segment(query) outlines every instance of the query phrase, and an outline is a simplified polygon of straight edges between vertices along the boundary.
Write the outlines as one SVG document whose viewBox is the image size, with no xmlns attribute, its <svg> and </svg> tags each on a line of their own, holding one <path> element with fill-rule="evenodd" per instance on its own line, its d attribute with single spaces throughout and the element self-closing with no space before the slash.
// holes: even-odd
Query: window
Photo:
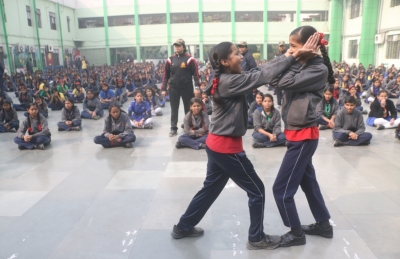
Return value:
<svg viewBox="0 0 400 259">
<path fill-rule="evenodd" d="M 56 24 L 55 13 L 49 12 L 50 22 L 50 27 L 52 30 L 56 30 Z"/>
<path fill-rule="evenodd" d="M 231 22 L 231 13 L 229 12 L 203 12 L 203 22 L 207 23 L 216 22 Z"/>
<path fill-rule="evenodd" d="M 166 24 L 166 14 L 147 14 L 145 15 L 139 15 L 139 24 L 142 25 L 162 24 Z"/>
<path fill-rule="evenodd" d="M 263 12 L 261 11 L 251 11 L 247 12 L 243 11 L 236 11 L 235 14 L 235 21 L 238 22 L 263 22 Z"/>
<path fill-rule="evenodd" d="M 32 26 L 31 11 L 30 6 L 26 6 L 26 10 L 27 16 L 28 26 Z"/>
<path fill-rule="evenodd" d="M 171 13 L 171 24 L 174 23 L 198 23 L 199 21 L 198 13 Z"/>
<path fill-rule="evenodd" d="M 311 22 L 324 21 L 328 21 L 328 11 L 311 11 L 309 12 L 301 12 L 300 16 L 300 20 L 303 22 Z"/>
<path fill-rule="evenodd" d="M 52 65 L 57 66 L 61 65 L 60 64 L 59 59 L 59 51 L 58 49 L 54 49 L 54 53 L 52 53 L 53 55 L 53 62 L 54 64 Z"/>
<path fill-rule="evenodd" d="M 294 16 L 296 12 L 294 11 L 268 11 L 268 22 L 294 22 Z"/>
<path fill-rule="evenodd" d="M 108 24 L 110 27 L 119 26 L 131 26 L 135 24 L 134 17 L 134 15 L 126 15 L 122 16 L 114 16 L 108 17 Z"/>
<path fill-rule="evenodd" d="M 80 29 L 87 28 L 93 28 L 104 27 L 104 18 L 102 17 L 96 17 L 92 18 L 80 18 L 78 19 L 79 27 Z"/>
<path fill-rule="evenodd" d="M 70 32 L 70 18 L 71 17 L 67 16 L 67 24 L 68 32 Z"/>
<path fill-rule="evenodd" d="M 363 0 L 351 0 L 350 13 L 350 19 L 356 18 L 360 16 L 361 16 L 361 1 Z"/>
<path fill-rule="evenodd" d="M 349 43 L 348 58 L 354 59 L 357 58 L 358 54 L 358 40 L 350 40 Z"/>
<path fill-rule="evenodd" d="M 400 0 L 391 0 L 391 4 L 390 7 L 392 7 L 399 6 L 400 4 Z"/>
<path fill-rule="evenodd" d="M 2 2 L 3 11 L 4 15 L 5 22 L 7 22 L 6 13 L 5 9 L 4 0 L 1 0 Z"/>
<path fill-rule="evenodd" d="M 42 28 L 41 16 L 41 12 L 40 9 L 36 9 L 36 13 L 37 25 L 39 28 Z"/>
<path fill-rule="evenodd" d="M 386 58 L 389 59 L 400 59 L 400 34 L 396 34 L 398 35 L 391 35 L 387 36 L 387 47 Z"/>
</svg>

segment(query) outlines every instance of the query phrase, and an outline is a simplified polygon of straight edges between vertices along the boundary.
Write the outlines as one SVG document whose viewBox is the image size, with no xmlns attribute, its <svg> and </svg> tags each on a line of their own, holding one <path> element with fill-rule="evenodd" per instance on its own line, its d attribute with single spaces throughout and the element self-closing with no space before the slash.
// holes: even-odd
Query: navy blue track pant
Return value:
<svg viewBox="0 0 400 259">
<path fill-rule="evenodd" d="M 287 141 L 287 151 L 284 157 L 279 171 L 273 187 L 274 197 L 279 210 L 280 214 L 285 226 L 293 228 L 297 228 L 301 226 L 294 199 L 294 197 L 300 185 L 305 194 L 309 204 L 312 213 L 316 221 L 319 222 L 330 219 L 330 215 L 327 209 L 318 184 L 314 168 L 312 162 L 312 157 L 318 146 L 318 139 L 316 140 L 307 140 L 295 142 Z"/>
<path fill-rule="evenodd" d="M 359 135 L 358 136 L 357 140 L 355 140 L 349 139 L 349 135 L 345 133 L 337 132 L 333 132 L 333 137 L 335 140 L 338 139 L 342 141 L 343 142 L 345 142 L 350 146 L 367 145 L 365 144 L 369 143 L 372 138 L 372 134 L 368 132 L 365 132 Z"/>
<path fill-rule="evenodd" d="M 224 188 L 229 178 L 230 178 L 247 193 L 249 200 L 248 204 L 250 213 L 250 224 L 248 240 L 252 242 L 256 242 L 260 241 L 264 238 L 263 223 L 265 196 L 265 189 L 263 183 L 256 173 L 252 164 L 244 152 L 233 154 L 223 154 L 215 152 L 207 148 L 206 151 L 208 156 L 207 173 L 203 188 L 195 195 L 187 209 L 180 219 L 178 227 L 184 231 L 188 231 L 198 224 L 205 214 Z"/>
</svg>

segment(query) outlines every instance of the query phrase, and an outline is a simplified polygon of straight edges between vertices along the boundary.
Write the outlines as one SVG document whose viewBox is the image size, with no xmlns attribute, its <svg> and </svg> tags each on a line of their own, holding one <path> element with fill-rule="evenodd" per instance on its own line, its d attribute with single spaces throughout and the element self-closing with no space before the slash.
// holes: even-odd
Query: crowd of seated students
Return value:
<svg viewBox="0 0 400 259">
<path fill-rule="evenodd" d="M 95 143 L 108 147 L 118 146 L 131 147 L 134 140 L 133 128 L 153 129 L 153 117 L 163 115 L 162 109 L 169 100 L 168 91 L 160 91 L 157 85 L 162 81 L 165 63 L 161 61 L 156 65 L 151 62 L 147 63 L 121 63 L 114 66 L 89 66 L 85 71 L 74 67 L 44 71 L 38 70 L 31 76 L 28 72 L 23 73 L 3 74 L 0 96 L 0 133 L 18 131 L 15 141 L 21 149 L 43 149 L 50 141 L 50 131 L 47 127 L 45 134 L 40 133 L 49 116 L 49 110 L 61 110 L 61 120 L 57 123 L 59 131 L 78 131 L 82 129 L 82 119 L 98 120 L 106 115 L 104 111 L 109 111 L 105 118 L 103 134 L 95 138 Z M 371 65 L 366 69 L 361 65 L 349 65 L 344 61 L 340 63 L 333 62 L 335 83 L 326 87 L 323 98 L 317 107 L 319 130 L 331 129 L 335 146 L 350 145 L 368 145 L 373 135 L 366 133 L 363 114 L 368 114 L 365 124 L 381 129 L 396 128 L 395 134 L 400 140 L 400 118 L 396 117 L 400 109 L 400 70 L 393 66 L 386 68 L 383 64 L 374 69 Z M 194 88 L 190 112 L 186 115 L 183 125 L 183 134 L 179 137 L 176 148 L 204 149 L 214 103 L 210 97 L 203 91 L 212 78 L 213 71 L 206 64 L 200 74 L 200 88 Z M 274 97 L 268 93 L 254 92 L 254 103 L 249 104 L 249 129 L 253 129 L 253 147 L 258 148 L 284 146 L 287 139 L 281 129 L 281 119 L 279 108 L 274 107 Z M 25 118 L 21 127 L 17 111 L 23 111 Z M 10 95 L 13 91 L 19 102 L 14 104 Z M 362 99 L 370 106 L 370 111 L 363 109 Z M 32 140 L 36 137 L 24 138 L 27 136 L 41 136 L 39 143 Z M 352 118 L 358 123 L 348 123 L 348 118 Z M 124 103 L 128 103 L 127 112 L 123 110 Z M 75 104 L 82 103 L 81 111 Z M 257 65 L 261 65 L 268 61 L 259 61 Z M 27 145 L 21 145 L 21 141 L 30 143 Z M 125 123 L 128 118 L 129 124 Z"/>
</svg>

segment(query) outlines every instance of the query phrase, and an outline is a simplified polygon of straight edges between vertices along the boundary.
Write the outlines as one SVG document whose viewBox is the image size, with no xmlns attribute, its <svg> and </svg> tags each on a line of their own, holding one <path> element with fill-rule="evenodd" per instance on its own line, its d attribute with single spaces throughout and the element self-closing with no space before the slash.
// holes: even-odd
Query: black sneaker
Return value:
<svg viewBox="0 0 400 259">
<path fill-rule="evenodd" d="M 281 237 L 276 235 L 268 235 L 264 234 L 265 236 L 266 237 L 262 240 L 258 242 L 252 242 L 248 241 L 246 245 L 247 249 L 250 250 L 259 250 L 261 249 L 272 250 L 276 248 L 280 245 L 281 239 Z"/>
<path fill-rule="evenodd" d="M 267 146 L 263 143 L 259 143 L 261 142 L 254 141 L 252 145 L 254 149 L 255 148 L 264 148 Z"/>
<path fill-rule="evenodd" d="M 184 124 L 181 124 L 181 128 L 184 129 Z"/>
<path fill-rule="evenodd" d="M 247 129 L 254 129 L 254 125 L 252 125 L 248 124 L 247 127 Z"/>
<path fill-rule="evenodd" d="M 127 143 L 123 146 L 126 148 L 132 148 L 133 146 L 131 142 Z"/>
<path fill-rule="evenodd" d="M 174 225 L 172 233 L 171 231 L 171 236 L 176 239 L 180 239 L 186 237 L 196 237 L 201 236 L 204 234 L 204 230 L 203 229 L 199 227 L 195 227 L 188 231 L 184 231 L 175 225 Z"/>
<path fill-rule="evenodd" d="M 199 145 L 199 149 L 206 149 L 207 146 L 205 145 L 207 144 L 203 144 L 203 143 Z"/>
<path fill-rule="evenodd" d="M 179 142 L 177 142 L 175 146 L 177 149 L 185 148 L 185 146 Z"/>
<path fill-rule="evenodd" d="M 338 139 L 334 141 L 334 147 L 336 147 L 343 146 L 343 142 L 340 140 Z"/>
<path fill-rule="evenodd" d="M 380 124 L 377 125 L 377 130 L 381 130 L 385 129 L 384 125 Z"/>
<path fill-rule="evenodd" d="M 306 240 L 305 233 L 300 237 L 297 237 L 292 234 L 289 232 L 281 236 L 281 241 L 279 247 L 287 247 L 304 245 L 306 244 Z"/>
<path fill-rule="evenodd" d="M 368 114 L 368 111 L 367 110 L 363 110 L 362 113 L 363 114 Z"/>
<path fill-rule="evenodd" d="M 177 130 L 171 130 L 169 134 L 170 137 L 176 136 L 177 134 Z"/>
<path fill-rule="evenodd" d="M 326 229 L 322 228 L 318 223 L 314 223 L 314 224 L 307 225 L 303 225 L 301 226 L 306 235 L 316 235 L 327 238 L 332 238 L 333 236 L 333 229 L 331 225 L 328 229 Z"/>
<path fill-rule="evenodd" d="M 326 125 L 319 125 L 319 130 L 324 130 L 328 129 L 328 126 Z"/>
</svg>

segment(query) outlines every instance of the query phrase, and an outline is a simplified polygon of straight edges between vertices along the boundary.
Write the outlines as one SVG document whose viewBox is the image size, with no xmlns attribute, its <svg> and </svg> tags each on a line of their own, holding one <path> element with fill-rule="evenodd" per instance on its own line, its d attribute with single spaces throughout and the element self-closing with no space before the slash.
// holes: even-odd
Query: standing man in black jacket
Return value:
<svg viewBox="0 0 400 259">
<path fill-rule="evenodd" d="M 167 59 L 165 66 L 163 81 L 161 88 L 162 91 L 166 91 L 168 82 L 169 80 L 169 92 L 171 111 L 171 130 L 169 134 L 170 137 L 177 135 L 178 112 L 180 103 L 180 98 L 182 97 L 185 115 L 190 111 L 190 99 L 194 97 L 193 78 L 196 86 L 199 87 L 199 78 L 197 65 L 195 59 L 185 52 L 187 51 L 184 39 L 177 39 L 173 45 L 175 54 Z"/>
<path fill-rule="evenodd" d="M 242 41 L 238 44 L 238 48 L 243 57 L 242 63 L 241 64 L 242 72 L 245 71 L 249 71 L 252 69 L 257 67 L 257 65 L 254 58 L 250 52 L 248 50 L 248 45 L 246 41 Z M 249 106 L 254 100 L 253 91 L 249 91 L 251 92 L 246 93 L 246 100 Z"/>
</svg>

